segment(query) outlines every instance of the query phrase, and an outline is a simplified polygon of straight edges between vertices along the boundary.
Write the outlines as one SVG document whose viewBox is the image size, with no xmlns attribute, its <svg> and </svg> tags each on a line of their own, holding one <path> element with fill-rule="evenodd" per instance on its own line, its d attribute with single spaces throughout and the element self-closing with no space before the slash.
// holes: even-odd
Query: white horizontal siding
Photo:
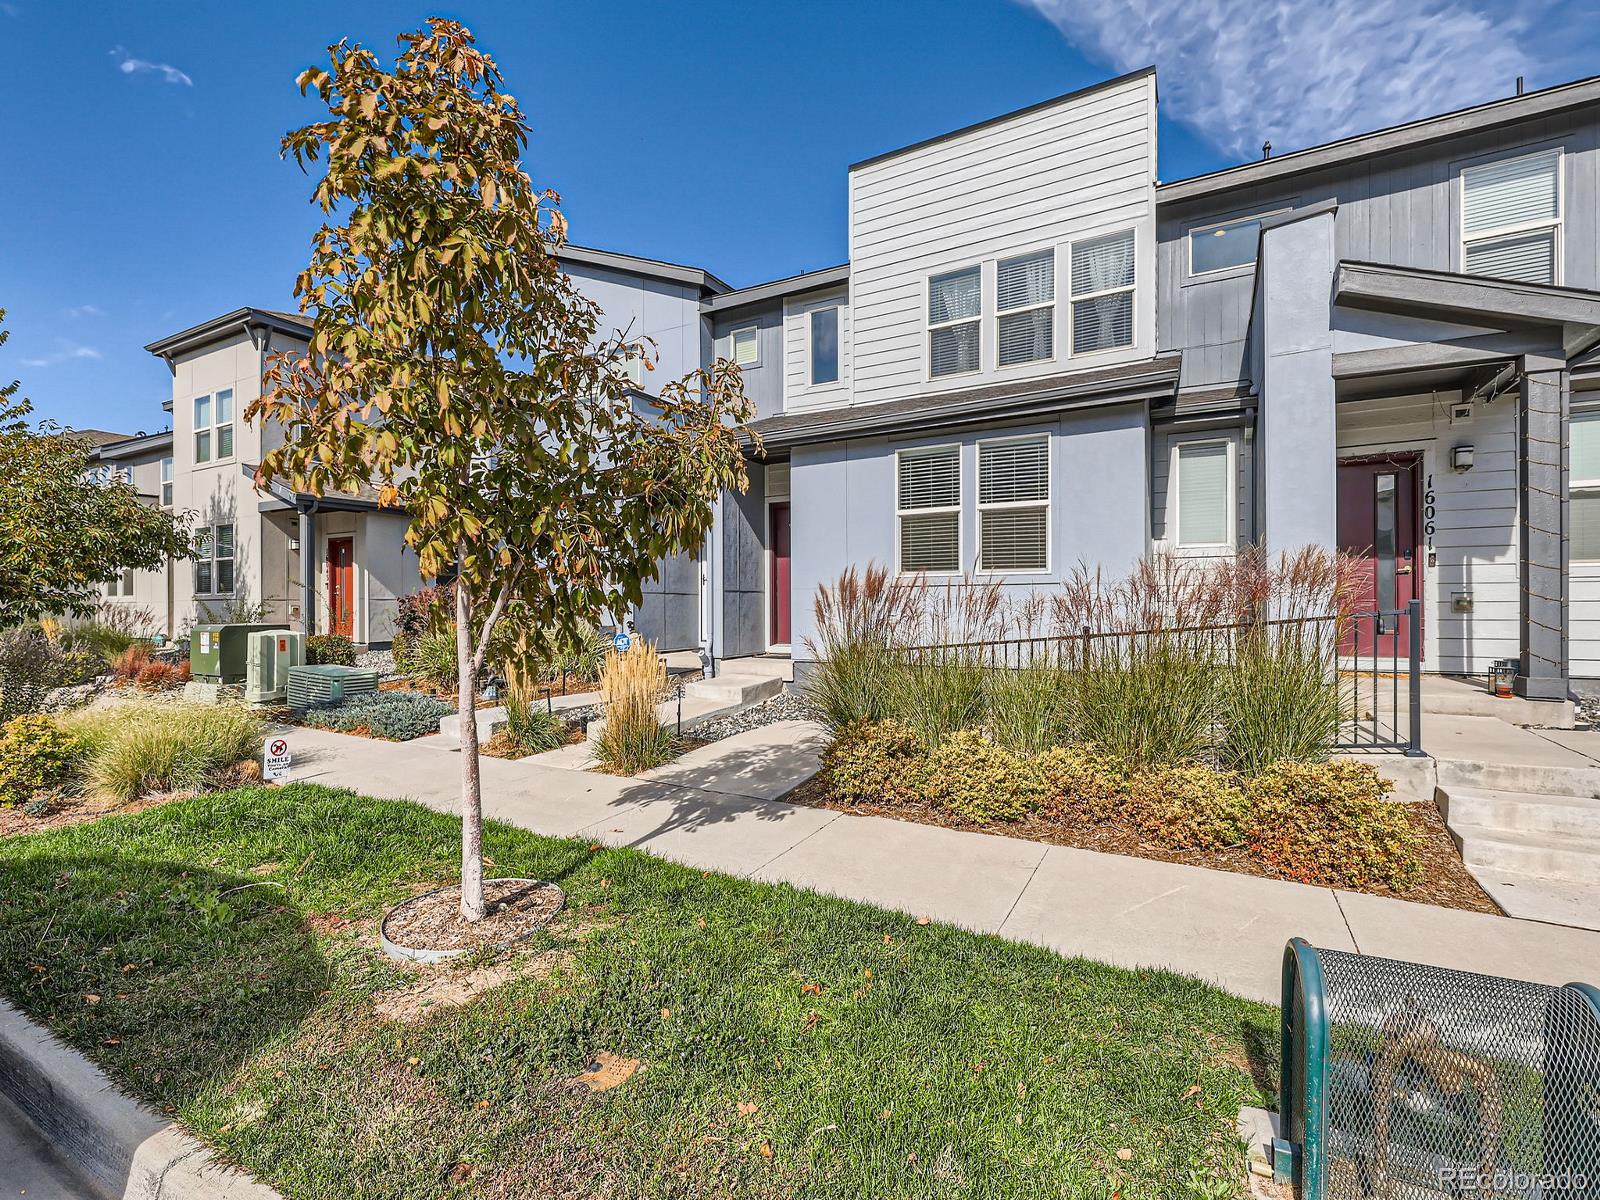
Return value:
<svg viewBox="0 0 1600 1200">
<path fill-rule="evenodd" d="M 847 402 L 852 378 L 852 307 L 842 290 L 786 301 L 784 313 L 784 388 L 786 409 L 841 406 Z M 839 307 L 839 381 L 814 387 L 810 384 L 810 313 L 815 309 Z"/>
<path fill-rule="evenodd" d="M 851 402 L 868 403 L 1147 357 L 1154 347 L 1154 80 L 1147 75 L 854 168 L 850 178 L 850 232 L 852 335 Z M 1136 231 L 1135 345 L 1130 349 L 1073 358 L 1067 356 L 1068 245 L 1073 239 L 1129 228 Z M 1046 248 L 1056 249 L 1055 357 L 1047 362 L 996 368 L 994 266 L 998 259 Z M 932 274 L 976 264 L 983 268 L 982 371 L 932 380 L 926 368 L 926 280 Z"/>
<path fill-rule="evenodd" d="M 1431 544 L 1425 537 L 1421 552 L 1424 581 L 1424 669 L 1451 673 L 1485 673 L 1493 659 L 1518 655 L 1520 591 L 1514 395 L 1478 406 L 1472 421 L 1451 425 L 1448 404 L 1459 397 L 1452 393 L 1340 405 L 1336 438 L 1341 459 L 1403 449 L 1423 452 L 1424 485 L 1431 483 L 1436 506 Z M 1450 467 L 1450 450 L 1460 443 L 1474 446 L 1474 469 L 1459 474 Z M 1474 610 L 1469 615 L 1451 611 L 1453 593 L 1471 591 Z M 1428 564 L 1430 550 L 1437 562 Z"/>
</svg>

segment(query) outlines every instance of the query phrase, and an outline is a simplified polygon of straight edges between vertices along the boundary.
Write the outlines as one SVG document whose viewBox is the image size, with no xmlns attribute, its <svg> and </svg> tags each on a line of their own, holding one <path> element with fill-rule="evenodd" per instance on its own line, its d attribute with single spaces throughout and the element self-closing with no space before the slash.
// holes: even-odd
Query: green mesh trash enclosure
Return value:
<svg viewBox="0 0 1600 1200">
<path fill-rule="evenodd" d="M 1283 1137 L 1297 1161 L 1302 1200 L 1431 1200 L 1442 1197 L 1506 1200 L 1594 1200 L 1600 1196 L 1600 991 L 1582 984 L 1553 987 L 1313 947 L 1297 938 L 1286 950 L 1283 998 Z"/>
</svg>

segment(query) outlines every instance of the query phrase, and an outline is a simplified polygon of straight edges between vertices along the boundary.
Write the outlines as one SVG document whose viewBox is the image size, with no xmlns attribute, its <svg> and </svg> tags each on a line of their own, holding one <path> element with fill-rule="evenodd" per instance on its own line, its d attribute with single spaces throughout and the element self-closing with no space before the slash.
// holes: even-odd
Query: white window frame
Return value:
<svg viewBox="0 0 1600 1200">
<path fill-rule="evenodd" d="M 191 400 L 191 416 L 194 411 L 193 407 L 203 400 L 207 402 L 210 423 L 204 426 L 195 423 L 192 433 L 196 465 L 205 466 L 233 461 L 237 454 L 236 405 L 236 393 L 233 387 L 218 389 L 210 393 L 197 395 Z M 227 394 L 230 412 L 228 421 L 219 421 L 217 399 L 223 392 Z M 225 455 L 218 453 L 220 440 L 219 433 L 224 427 L 230 430 L 230 452 Z M 199 436 L 203 433 L 208 434 L 208 457 L 201 459 L 198 452 Z"/>
<path fill-rule="evenodd" d="M 194 593 L 196 597 L 223 598 L 234 596 L 237 592 L 238 526 L 233 522 L 219 522 L 206 527 L 209 541 L 204 559 L 197 555 L 195 559 L 196 575 Z M 219 560 L 233 563 L 233 587 L 226 591 L 217 590 Z M 232 529 L 232 555 L 219 559 L 217 548 L 219 543 L 218 530 L 225 527 Z M 210 569 L 210 589 L 203 591 L 198 586 L 198 570 L 203 560 Z"/>
<path fill-rule="evenodd" d="M 1574 477 L 1569 479 L 1569 495 L 1575 499 L 1580 492 L 1593 496 L 1600 497 L 1600 478 L 1590 479 L 1582 479 Z M 1569 419 L 1571 424 L 1592 421 L 1600 425 L 1600 407 L 1573 409 Z M 1575 556 L 1570 560 L 1574 563 L 1589 564 L 1600 564 L 1600 558 L 1579 558 Z M 1568 450 L 1570 459 L 1570 428 Z"/>
<path fill-rule="evenodd" d="M 922 313 L 925 325 L 924 342 L 924 362 L 926 381 L 933 382 L 971 377 L 982 373 L 984 361 L 982 330 L 984 322 L 984 298 L 987 287 L 981 262 L 963 265 L 929 272 L 924 278 Z M 936 279 L 973 272 L 978 272 L 979 311 L 973 316 L 940 322 L 930 320 L 932 283 Z M 976 326 L 978 333 L 978 363 L 972 370 L 936 374 L 933 369 L 933 331 L 969 324 Z"/>
<path fill-rule="evenodd" d="M 761 366 L 760 343 L 760 326 L 756 324 L 749 324 L 730 329 L 729 334 L 729 359 L 744 369 Z M 749 363 L 739 363 L 737 356 L 738 339 L 745 334 L 749 334 L 753 340 L 754 346 L 754 356 Z"/>
<path fill-rule="evenodd" d="M 1259 260 L 1260 244 L 1259 233 L 1255 255 L 1249 262 L 1199 271 L 1195 271 L 1193 263 L 1194 236 L 1232 225 L 1250 222 L 1263 222 L 1272 217 L 1292 211 L 1288 208 L 1278 208 L 1273 210 L 1257 213 L 1248 213 L 1189 227 L 1185 232 L 1186 252 L 1186 270 L 1188 278 L 1199 279 L 1221 277 L 1231 273 L 1243 273 L 1252 271 Z"/>
<path fill-rule="evenodd" d="M 159 466 L 160 480 L 159 484 L 160 506 L 166 508 L 172 508 L 174 500 L 174 456 L 165 456 L 160 459 Z"/>
<path fill-rule="evenodd" d="M 974 575 L 990 577 L 1049 575 L 1053 570 L 1054 496 L 1054 458 L 1052 442 L 1048 430 L 981 439 L 975 444 L 975 481 L 977 558 Z M 1042 441 L 1045 447 L 1046 495 L 1044 501 L 982 502 L 982 450 L 985 445 Z M 997 570 L 985 568 L 982 562 L 983 535 L 982 528 L 984 513 L 991 511 L 1031 509 L 1040 507 L 1045 509 L 1045 565 L 1039 568 Z"/>
<path fill-rule="evenodd" d="M 1056 310 L 1060 269 L 1060 256 L 1055 246 L 1051 245 L 1005 256 L 995 261 L 994 349 L 996 370 L 1008 371 L 1056 361 L 1060 356 L 1059 350 L 1060 342 Z M 1050 309 L 1051 333 L 1051 352 L 1049 356 L 1007 364 L 1001 362 L 1000 324 L 1003 317 L 1040 310 Z M 1041 257 L 1047 253 L 1051 258 L 1051 297 L 1050 301 L 1004 309 L 1000 307 L 999 278 L 1001 265 L 1015 261 Z M 929 346 L 931 367 L 931 335 Z M 982 350 L 980 335 L 980 367 Z"/>
<path fill-rule="evenodd" d="M 965 526 L 963 515 L 963 502 L 965 494 L 964 456 L 960 442 L 898 447 L 895 452 L 893 481 L 895 508 L 895 549 L 896 575 L 905 577 L 952 578 L 962 575 L 961 564 L 966 561 Z M 955 450 L 957 465 L 957 503 L 953 506 L 924 507 L 907 509 L 901 507 L 900 486 L 900 458 L 903 453 L 924 453 L 940 450 Z M 919 516 L 949 513 L 956 514 L 957 536 L 957 567 L 953 570 L 944 572 L 908 570 L 903 565 L 902 518 L 908 515 Z"/>
<path fill-rule="evenodd" d="M 1564 217 L 1566 209 L 1565 186 L 1565 154 L 1563 144 L 1521 150 L 1515 153 L 1494 156 L 1464 163 L 1457 173 L 1458 218 L 1458 271 L 1464 274 L 1467 270 L 1467 252 L 1469 245 L 1549 230 L 1552 234 L 1552 286 L 1563 284 L 1563 251 Z M 1556 214 L 1554 218 L 1520 223 L 1467 233 L 1467 176 L 1474 170 L 1520 159 L 1551 155 L 1555 154 L 1556 190 Z"/>
<path fill-rule="evenodd" d="M 842 386 L 844 375 L 844 365 L 843 303 L 838 302 L 817 304 L 805 310 L 805 317 L 807 368 L 807 386 L 811 388 L 830 388 Z M 834 315 L 835 331 L 835 377 L 830 380 L 818 381 L 815 377 L 816 357 L 814 341 L 814 323 L 818 314 L 831 311 Z"/>
<path fill-rule="evenodd" d="M 1067 280 L 1068 292 L 1066 319 L 1069 358 L 1091 358 L 1095 356 L 1123 353 L 1137 346 L 1139 339 L 1139 310 L 1138 306 L 1139 266 L 1139 234 L 1137 226 L 1125 226 L 1074 238 L 1068 244 Z M 1133 237 L 1134 280 L 1132 284 L 1080 294 L 1073 292 L 1073 264 L 1079 244 L 1105 239 L 1125 233 Z M 1077 348 L 1073 306 L 1080 302 L 1123 293 L 1130 294 L 1130 341 L 1126 344 L 1082 351 Z"/>
<path fill-rule="evenodd" d="M 1234 438 L 1227 436 L 1173 438 L 1170 443 L 1168 481 L 1169 509 L 1167 542 L 1178 553 L 1201 557 L 1228 554 L 1236 552 L 1238 535 L 1238 496 L 1237 449 Z M 1181 454 L 1184 448 L 1223 445 L 1226 453 L 1225 476 L 1225 528 L 1229 535 L 1225 542 L 1186 544 L 1181 541 L 1181 488 L 1180 484 Z"/>
</svg>

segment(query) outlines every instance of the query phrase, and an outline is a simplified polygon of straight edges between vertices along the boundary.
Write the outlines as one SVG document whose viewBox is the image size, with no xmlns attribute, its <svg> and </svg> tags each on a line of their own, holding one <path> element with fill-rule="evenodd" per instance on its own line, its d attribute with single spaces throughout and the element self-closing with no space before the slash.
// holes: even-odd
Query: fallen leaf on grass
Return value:
<svg viewBox="0 0 1600 1200">
<path fill-rule="evenodd" d="M 572 1078 L 569 1083 L 586 1087 L 592 1093 L 604 1092 L 619 1086 L 637 1072 L 642 1065 L 638 1058 L 624 1058 L 605 1051 L 599 1051 L 584 1072 Z"/>
<path fill-rule="evenodd" d="M 93 993 L 85 993 L 84 998 L 84 1003 L 91 1006 L 98 1005 L 101 1001 L 101 996 Z"/>
<path fill-rule="evenodd" d="M 814 983 L 807 983 L 801 987 L 802 994 L 820 995 L 822 991 L 821 985 Z"/>
<path fill-rule="evenodd" d="M 820 1019 L 820 1013 L 815 1010 L 811 1010 L 802 1027 L 802 1031 L 809 1031 L 815 1027 Z"/>
<path fill-rule="evenodd" d="M 774 1153 L 769 1143 L 763 1142 L 760 1147 L 760 1152 L 763 1158 L 771 1159 Z"/>
<path fill-rule="evenodd" d="M 1126 1161 L 1130 1160 L 1133 1156 L 1133 1151 L 1128 1148 L 1121 1148 L 1116 1152 L 1116 1156 L 1119 1160 Z"/>
<path fill-rule="evenodd" d="M 742 1101 L 737 1103 L 737 1108 L 740 1115 L 745 1116 L 752 1116 L 759 1112 L 759 1105 L 755 1103 Z"/>
<path fill-rule="evenodd" d="M 480 1099 L 475 1105 L 475 1107 L 481 1110 L 486 1109 L 490 1106 L 490 1101 L 487 1099 Z"/>
<path fill-rule="evenodd" d="M 671 1016 L 671 1009 L 667 1007 L 663 1007 L 660 1011 L 660 1016 L 663 1021 L 669 1020 Z"/>
<path fill-rule="evenodd" d="M 458 1162 L 452 1166 L 447 1174 L 447 1182 L 454 1185 L 462 1184 L 471 1178 L 476 1172 L 475 1166 L 467 1162 Z"/>
<path fill-rule="evenodd" d="M 920 926 L 925 926 L 929 924 L 932 918 L 925 916 L 920 916 L 916 919 L 916 923 Z"/>
</svg>

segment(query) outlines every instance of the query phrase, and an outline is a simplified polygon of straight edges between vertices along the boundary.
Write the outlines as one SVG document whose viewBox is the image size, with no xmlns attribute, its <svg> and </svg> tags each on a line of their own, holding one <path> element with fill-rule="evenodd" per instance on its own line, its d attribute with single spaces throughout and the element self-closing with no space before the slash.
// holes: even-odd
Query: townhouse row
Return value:
<svg viewBox="0 0 1600 1200">
<path fill-rule="evenodd" d="M 847 169 L 849 247 L 840 266 L 737 289 L 701 268 L 572 247 L 564 266 L 614 324 L 655 340 L 664 379 L 725 356 L 742 366 L 764 450 L 751 456 L 749 493 L 720 497 L 715 529 L 700 552 L 667 562 L 632 621 L 666 649 L 697 649 L 716 663 L 762 654 L 809 662 L 814 590 L 848 566 L 877 562 L 937 579 L 977 575 L 1019 592 L 1057 585 L 1081 563 L 1120 573 L 1151 552 L 1216 558 L 1249 544 L 1340 547 L 1364 561 L 1364 605 L 1389 612 L 1422 600 L 1421 657 L 1426 671 L 1481 674 L 1498 659 L 1516 659 L 1519 693 L 1556 701 L 1600 678 L 1600 80 L 1558 86 L 1175 182 L 1158 178 L 1156 73 L 1147 69 L 856 163 Z M 177 629 L 203 604 L 264 603 L 271 615 L 380 645 L 391 636 L 395 599 L 420 583 L 397 518 L 365 495 L 314 498 L 254 488 L 248 474 L 275 435 L 240 422 L 270 352 L 305 345 L 307 323 L 297 315 L 244 308 L 150 345 L 172 368 L 172 433 L 126 439 L 100 450 L 157 502 L 200 513 L 207 534 L 196 562 L 112 585 Z M 1380 649 L 1409 654 L 1407 627 L 1390 625 Z"/>
</svg>

